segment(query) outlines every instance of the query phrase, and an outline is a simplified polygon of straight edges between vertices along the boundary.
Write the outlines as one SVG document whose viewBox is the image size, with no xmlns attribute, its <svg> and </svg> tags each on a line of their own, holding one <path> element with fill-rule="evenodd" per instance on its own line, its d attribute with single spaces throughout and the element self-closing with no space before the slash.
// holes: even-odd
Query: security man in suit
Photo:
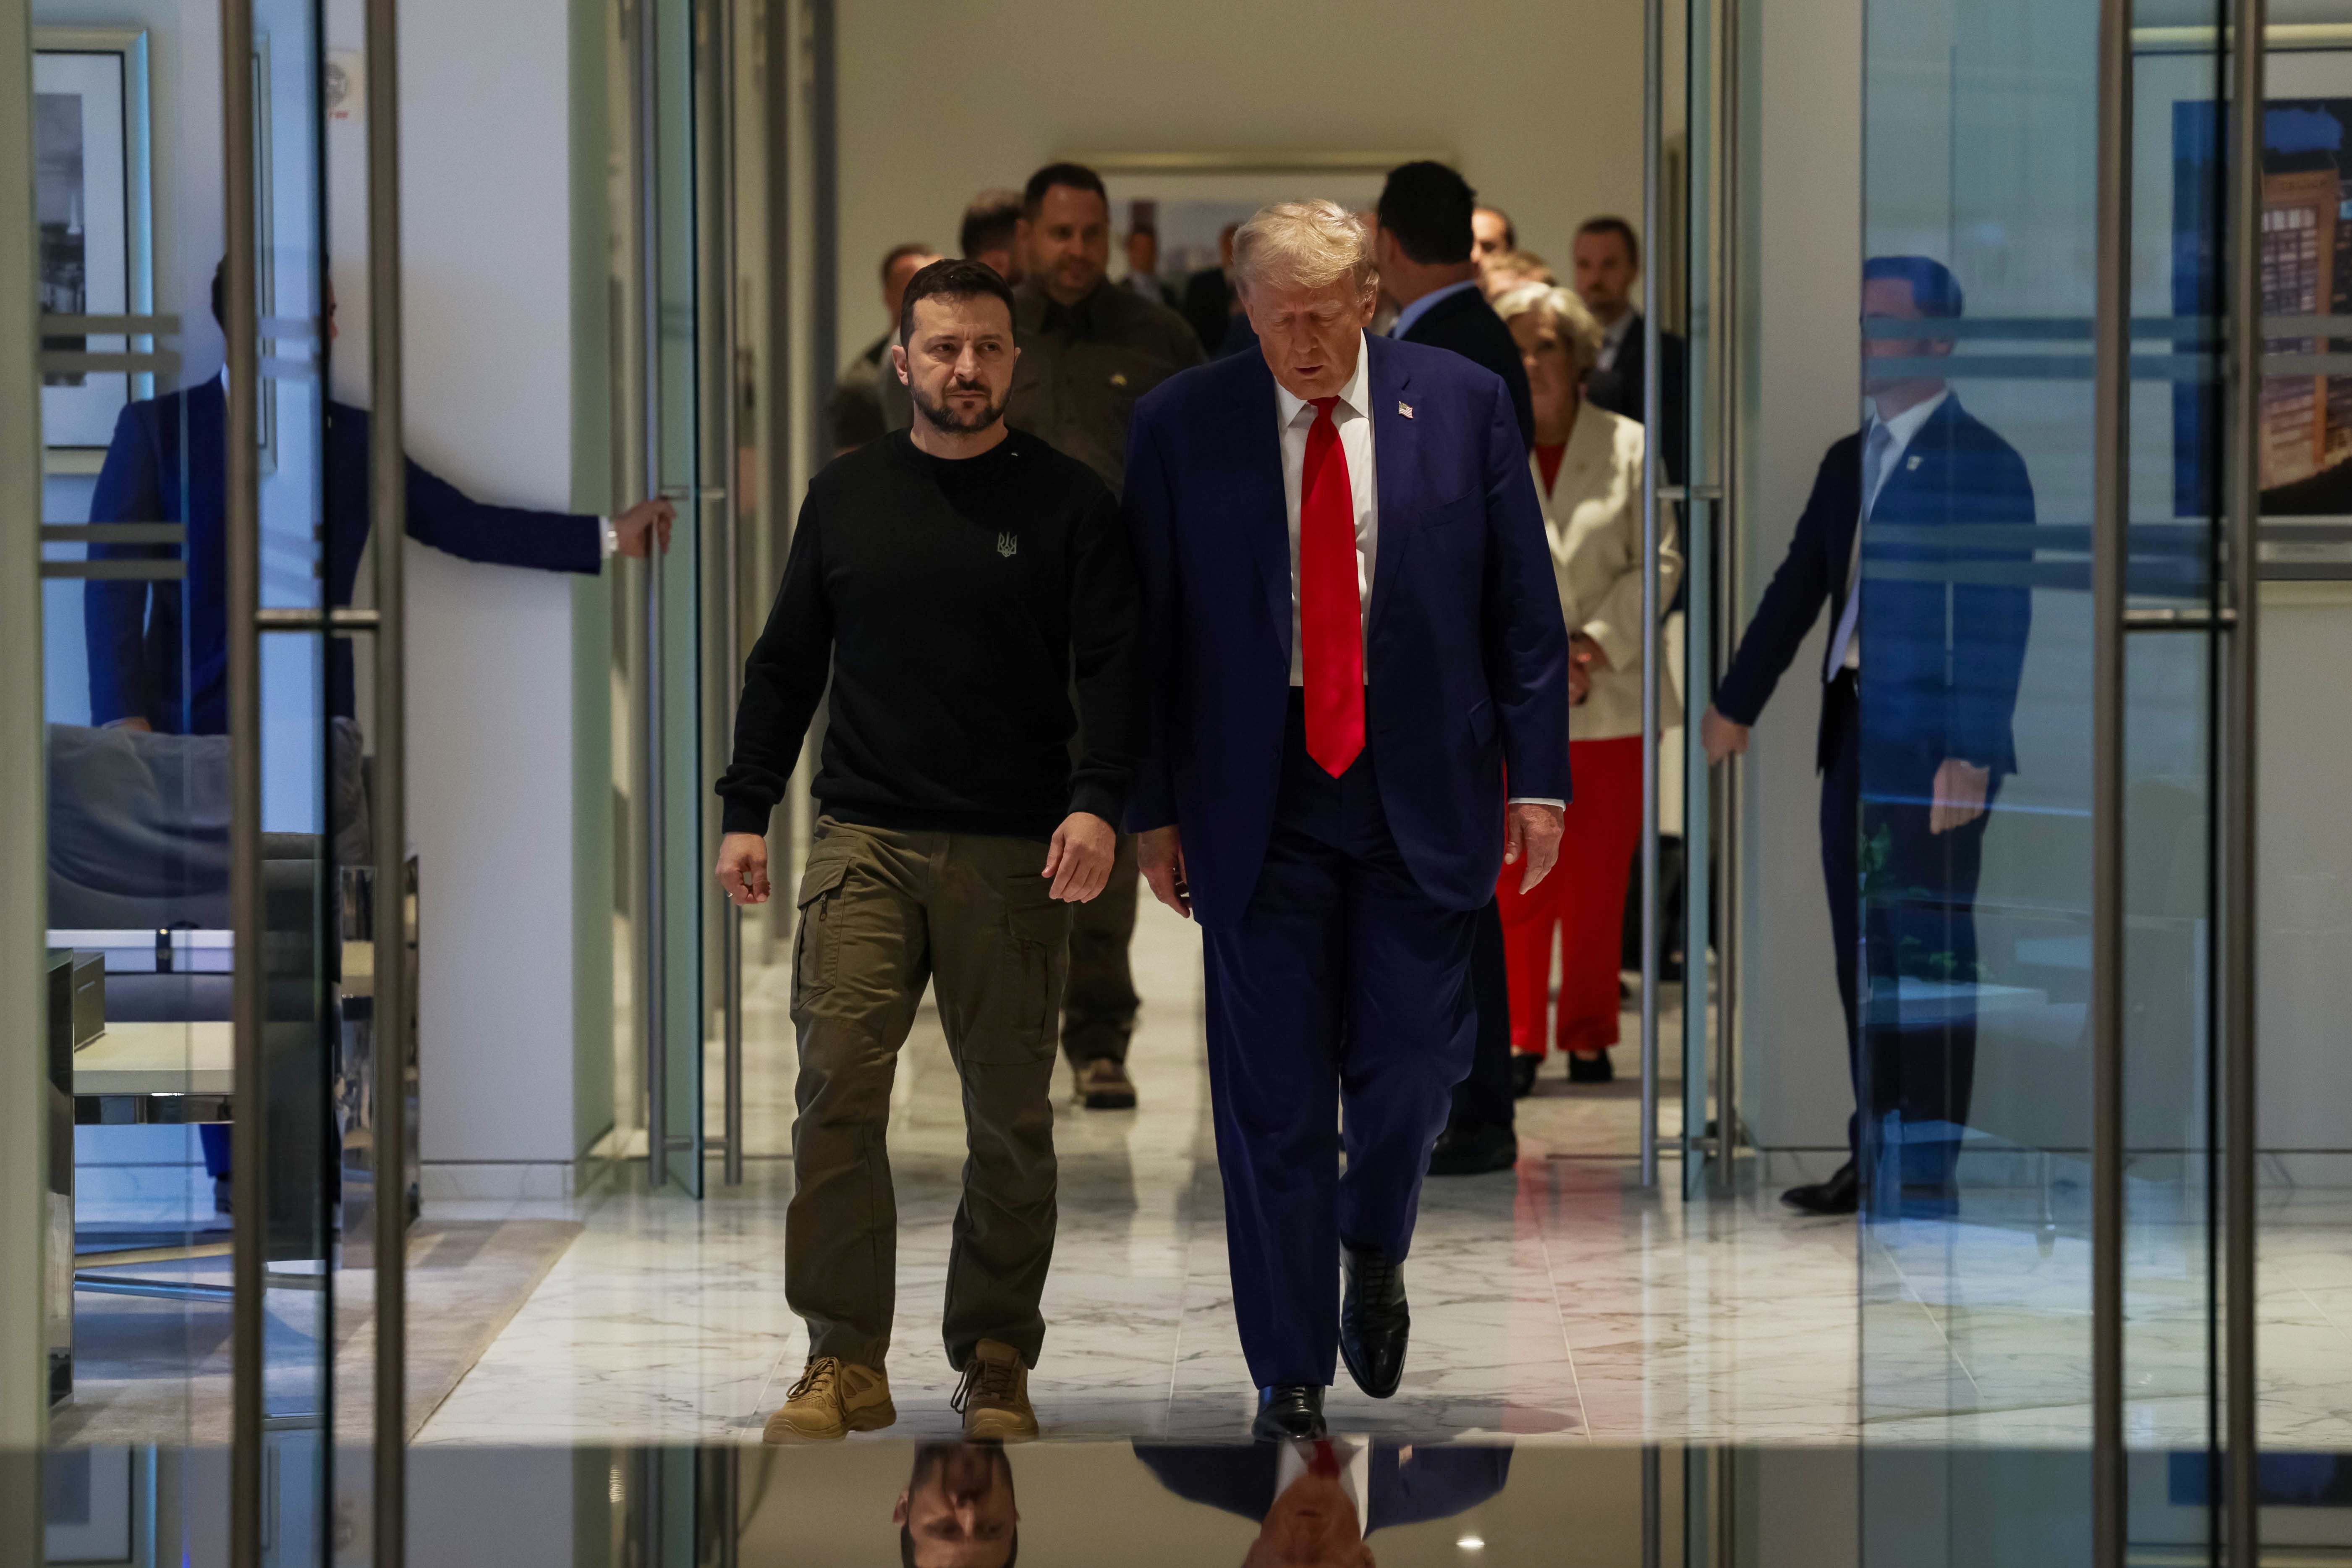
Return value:
<svg viewBox="0 0 2352 1568">
<path fill-rule="evenodd" d="M 1534 443 L 1534 422 L 1528 377 L 1517 343 L 1481 290 L 1474 235 L 1475 194 L 1457 172 L 1433 161 L 1420 161 L 1391 171 L 1380 199 L 1375 239 L 1383 294 L 1399 309 L 1391 337 L 1451 350 L 1500 377 L 1508 392 L 1523 449 Z M 1517 1160 L 1507 960 L 1498 908 L 1491 901 L 1479 914 L 1472 961 L 1472 984 L 1479 1026 L 1471 1072 L 1454 1089 L 1453 1113 L 1431 1156 L 1431 1175 L 1465 1175 L 1510 1169 Z"/>
<path fill-rule="evenodd" d="M 221 733 L 226 731 L 226 371 L 182 392 L 131 403 L 121 412 L 92 497 L 90 522 L 173 522 L 185 525 L 184 545 L 91 545 L 92 559 L 179 557 L 186 563 L 184 582 L 92 578 L 84 588 L 92 721 L 175 733 Z M 648 500 L 611 519 L 482 504 L 412 461 L 407 471 L 406 521 L 410 536 L 467 560 L 593 574 L 610 554 L 646 555 L 656 534 L 666 551 L 675 515 L 669 500 Z M 324 432 L 324 565 L 330 605 L 349 605 L 368 531 L 368 415 L 330 400 Z M 331 716 L 354 715 L 354 664 L 347 637 L 329 642 L 328 696 Z M 211 307 L 217 321 L 225 318 L 225 261 L 214 275 Z M 332 289 L 327 295 L 329 337 L 335 335 Z"/>
<path fill-rule="evenodd" d="M 1827 1182 L 1792 1188 L 1783 1200 L 1810 1214 L 1853 1214 L 1881 1138 L 1900 1137 L 1905 1201 L 1945 1212 L 1972 1083 L 1976 1018 L 1964 993 L 1978 973 L 1973 907 L 1990 807 L 2016 763 L 2011 729 L 2030 621 L 2030 590 L 2000 569 L 2032 553 L 1983 534 L 1986 525 L 2032 525 L 2035 508 L 2026 465 L 2013 447 L 1964 409 L 1935 365 L 1953 346 L 1927 324 L 1912 338 L 1886 323 L 1958 319 L 1962 290 L 1946 267 L 1927 258 L 1876 257 L 1864 266 L 1865 428 L 1829 448 L 1791 542 L 1702 721 L 1702 739 L 1711 763 L 1746 750 L 1752 725 L 1825 604 L 1832 626 L 1817 752 L 1822 856 L 1857 1110 L 1849 1126 L 1850 1161 Z M 1870 1015 L 1861 1014 L 1859 963 L 1868 952 Z M 1937 993 L 1906 1019 L 1906 992 L 1924 993 Z M 1940 543 L 1938 531 L 1966 529 L 1962 542 Z"/>
</svg>

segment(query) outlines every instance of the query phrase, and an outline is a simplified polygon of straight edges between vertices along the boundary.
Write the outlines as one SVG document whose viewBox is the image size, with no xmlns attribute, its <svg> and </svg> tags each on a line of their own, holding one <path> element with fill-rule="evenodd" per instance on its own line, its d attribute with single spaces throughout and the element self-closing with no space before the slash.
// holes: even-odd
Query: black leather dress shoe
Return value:
<svg viewBox="0 0 2352 1568">
<path fill-rule="evenodd" d="M 1323 1411 L 1325 1389 L 1319 1386 L 1286 1384 L 1267 1386 L 1259 1391 L 1259 1409 L 1250 1430 L 1255 1440 L 1318 1439 L 1328 1435 Z"/>
<path fill-rule="evenodd" d="M 1849 1161 L 1825 1182 L 1792 1187 L 1781 1194 L 1781 1202 L 1804 1213 L 1823 1215 L 1853 1215 L 1859 1208 L 1860 1184 L 1854 1163 Z"/>
<path fill-rule="evenodd" d="M 1538 1053 L 1515 1051 L 1511 1057 L 1512 1093 L 1515 1100 L 1527 1098 L 1533 1090 L 1543 1058 Z"/>
<path fill-rule="evenodd" d="M 1575 1083 L 1607 1083 L 1614 1080 L 1613 1063 L 1609 1054 L 1604 1051 L 1597 1053 L 1583 1053 L 1569 1052 L 1568 1057 L 1568 1079 Z"/>
<path fill-rule="evenodd" d="M 1514 1131 L 1485 1122 L 1459 1121 L 1450 1123 L 1433 1147 L 1428 1173 L 1433 1176 L 1468 1175 L 1511 1169 L 1516 1163 L 1518 1151 Z"/>
<path fill-rule="evenodd" d="M 1344 1248 L 1345 1288 L 1340 1316 L 1339 1349 L 1344 1361 L 1359 1388 L 1373 1398 L 1388 1398 L 1400 1385 L 1410 1331 L 1410 1314 L 1400 1265 L 1374 1249 Z"/>
</svg>

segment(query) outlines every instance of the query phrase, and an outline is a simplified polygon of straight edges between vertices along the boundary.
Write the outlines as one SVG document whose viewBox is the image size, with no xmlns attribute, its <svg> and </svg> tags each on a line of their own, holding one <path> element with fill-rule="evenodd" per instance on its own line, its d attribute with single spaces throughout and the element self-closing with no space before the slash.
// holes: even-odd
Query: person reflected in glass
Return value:
<svg viewBox="0 0 2352 1568">
<path fill-rule="evenodd" d="M 908 1484 L 897 1497 L 891 1518 L 898 1531 L 901 1568 L 1013 1568 L 1017 1560 L 1019 1516 L 1011 1464 L 1002 1446 L 992 1443 L 925 1444 L 918 1448 Z"/>
<path fill-rule="evenodd" d="M 1620 1039 L 1619 942 L 1629 879 L 1641 832 L 1643 764 L 1642 497 L 1644 433 L 1641 424 L 1586 402 L 1581 392 L 1602 342 L 1602 329 L 1572 291 L 1538 284 L 1507 293 L 1496 304 L 1520 351 L 1531 394 L 1537 433 L 1528 461 L 1544 511 L 1557 589 L 1571 639 L 1570 774 L 1577 789 L 1568 805 L 1559 866 L 1553 876 L 1523 893 L 1507 870 L 1497 892 L 1508 984 L 1513 1092 L 1528 1094 L 1545 1056 L 1554 948 L 1563 965 L 1552 1038 L 1567 1056 L 1570 1081 L 1601 1083 L 1614 1077 L 1608 1052 Z M 1657 604 L 1671 600 L 1681 572 L 1671 509 L 1661 509 Z"/>
<path fill-rule="evenodd" d="M 84 613 L 93 724 L 173 733 L 215 734 L 227 731 L 227 613 L 226 509 L 226 368 L 185 390 L 131 403 L 121 412 L 91 499 L 92 523 L 166 522 L 185 525 L 184 545 L 92 544 L 91 559 L 178 557 L 185 563 L 184 582 L 93 578 L 86 584 Z M 613 553 L 645 556 L 656 538 L 666 552 L 676 513 L 670 500 L 649 499 L 610 519 L 480 502 L 411 460 L 406 477 L 406 526 L 411 538 L 473 562 L 595 574 Z M 329 605 L 350 605 L 370 524 L 368 413 L 331 399 L 323 422 L 325 565 Z M 356 710 L 351 640 L 338 637 L 329 642 L 328 696 L 331 716 L 352 717 Z M 213 277 L 212 314 L 226 325 L 225 260 Z M 337 336 L 332 287 L 326 290 L 326 334 Z"/>
<path fill-rule="evenodd" d="M 1503 1445 L 1450 1446 L 1417 1445 L 1342 1436 L 1239 1445 L 1201 1446 L 1138 1442 L 1135 1453 L 1170 1491 L 1193 1501 L 1261 1521 L 1259 1531 L 1243 1559 L 1243 1568 L 1373 1568 L 1376 1560 L 1367 1538 L 1381 1529 L 1454 1517 L 1501 1493 L 1507 1480 L 1512 1451 Z"/>
<path fill-rule="evenodd" d="M 2032 557 L 1976 530 L 2034 522 L 2032 485 L 2019 452 L 1962 406 L 1942 371 L 1955 335 L 1934 325 L 1962 315 L 1962 289 L 1944 265 L 1927 258 L 1891 255 L 1866 261 L 1863 277 L 1864 427 L 1829 448 L 1783 563 L 1778 568 L 1701 723 L 1710 763 L 1747 751 L 1750 729 L 1825 605 L 1830 627 L 1817 749 L 1822 859 L 1857 1110 L 1848 1127 L 1849 1160 L 1827 1181 L 1790 1188 L 1783 1201 L 1809 1214 L 1853 1214 L 1875 1159 L 1898 1139 L 1905 1206 L 1946 1211 L 1972 1088 L 1979 973 L 1974 910 L 1989 810 L 2017 761 L 2011 731 L 2030 623 L 2030 593 L 2021 581 L 2000 581 L 2000 566 Z M 1871 1007 L 1866 1018 L 1859 1002 L 1866 952 Z M 1864 588 L 1864 542 L 1874 569 Z M 1971 531 L 1948 543 L 1939 531 Z"/>
</svg>

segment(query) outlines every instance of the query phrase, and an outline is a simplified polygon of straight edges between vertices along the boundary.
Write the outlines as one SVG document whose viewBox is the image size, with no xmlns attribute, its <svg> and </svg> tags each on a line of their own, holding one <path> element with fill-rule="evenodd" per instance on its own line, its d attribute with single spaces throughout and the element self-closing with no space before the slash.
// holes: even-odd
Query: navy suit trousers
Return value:
<svg viewBox="0 0 2352 1568">
<path fill-rule="evenodd" d="M 1823 869 L 1830 902 L 1856 1113 L 1849 1124 L 1849 1148 L 1872 1169 L 1881 1155 L 1874 1142 L 1894 1124 L 1905 1134 L 1900 1180 L 1928 1184 L 1949 1180 L 1971 1101 L 1979 1020 L 1969 987 L 1977 978 L 1978 951 L 1974 910 L 1990 811 L 1967 826 L 1935 835 L 1927 830 L 1934 774 L 1941 760 L 1918 748 L 1876 743 L 1864 735 L 1852 678 L 1843 676 L 1826 689 L 1821 819 Z M 1868 845 L 1873 870 L 1866 885 L 1862 874 L 1864 846 Z M 1863 999 L 1864 967 L 1869 976 L 1867 1010 Z"/>
<path fill-rule="evenodd" d="M 1293 691 L 1272 837 L 1250 901 L 1237 925 L 1204 931 L 1208 1055 L 1238 1330 L 1255 1384 L 1330 1384 L 1336 1370 L 1339 1247 L 1371 1247 L 1401 1259 L 1408 1253 L 1429 1152 L 1446 1119 L 1452 1088 L 1469 1072 L 1475 1024 L 1468 984 L 1475 912 L 1443 908 L 1420 889 L 1396 847 L 1380 797 L 1376 760 L 1370 747 L 1336 780 L 1307 756 L 1299 697 Z M 1341 1123 L 1345 1175 L 1333 1140 L 1335 1122 Z"/>
</svg>

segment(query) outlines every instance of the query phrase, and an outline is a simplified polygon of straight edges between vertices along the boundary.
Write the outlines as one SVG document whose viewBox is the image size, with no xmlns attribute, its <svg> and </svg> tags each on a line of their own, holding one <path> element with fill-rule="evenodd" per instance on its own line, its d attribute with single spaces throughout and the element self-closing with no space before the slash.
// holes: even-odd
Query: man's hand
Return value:
<svg viewBox="0 0 2352 1568">
<path fill-rule="evenodd" d="M 1591 683 L 1586 664 L 1572 658 L 1569 669 L 1570 701 L 1572 707 L 1583 704 L 1589 698 Z"/>
<path fill-rule="evenodd" d="M 1932 836 L 1958 829 L 1984 815 L 1991 771 L 1952 757 L 1941 763 L 1934 781 L 1928 828 Z"/>
<path fill-rule="evenodd" d="M 133 715 L 110 721 L 101 728 L 132 731 L 140 732 L 152 732 L 152 725 L 145 717 Z"/>
<path fill-rule="evenodd" d="M 1072 812 L 1054 833 L 1042 875 L 1053 879 L 1052 898 L 1075 903 L 1093 900 L 1106 887 L 1117 849 L 1117 832 L 1108 821 L 1089 812 Z"/>
<path fill-rule="evenodd" d="M 1561 807 L 1533 802 L 1513 802 L 1507 806 L 1506 821 L 1505 865 L 1526 863 L 1520 891 L 1527 892 L 1542 880 L 1556 864 L 1565 820 Z"/>
<path fill-rule="evenodd" d="M 1727 720 L 1711 704 L 1703 715 L 1701 728 L 1702 744 L 1710 764 L 1720 764 L 1727 756 L 1746 753 L 1748 747 L 1749 727 Z"/>
<path fill-rule="evenodd" d="M 669 546 L 676 512 L 674 504 L 668 500 L 656 498 L 642 501 L 613 518 L 616 553 L 639 559 L 649 555 L 651 541 L 657 531 L 660 548 L 666 553 Z"/>
<path fill-rule="evenodd" d="M 1192 916 L 1180 830 L 1175 825 L 1145 831 L 1138 838 L 1138 858 L 1140 872 L 1159 900 L 1186 918 Z"/>
<path fill-rule="evenodd" d="M 737 832 L 724 835 L 715 871 L 721 889 L 737 906 L 760 905 L 769 900 L 772 893 L 767 864 L 767 851 L 762 835 Z"/>
</svg>

